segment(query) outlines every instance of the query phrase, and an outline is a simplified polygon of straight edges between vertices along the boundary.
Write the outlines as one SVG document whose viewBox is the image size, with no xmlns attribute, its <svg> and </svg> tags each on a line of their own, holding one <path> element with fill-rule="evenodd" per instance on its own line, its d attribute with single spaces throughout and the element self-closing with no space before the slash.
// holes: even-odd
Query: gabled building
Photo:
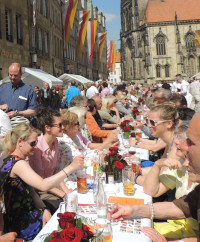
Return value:
<svg viewBox="0 0 200 242">
<path fill-rule="evenodd" d="M 198 10 L 200 7 L 200 0 L 121 0 L 121 24 L 122 22 L 121 39 L 122 69 L 122 79 L 127 80 L 146 81 L 150 82 L 173 81 L 176 74 L 181 73 L 186 79 L 200 71 L 200 49 L 198 49 L 192 41 L 195 37 L 195 30 L 200 29 L 200 15 Z"/>
</svg>

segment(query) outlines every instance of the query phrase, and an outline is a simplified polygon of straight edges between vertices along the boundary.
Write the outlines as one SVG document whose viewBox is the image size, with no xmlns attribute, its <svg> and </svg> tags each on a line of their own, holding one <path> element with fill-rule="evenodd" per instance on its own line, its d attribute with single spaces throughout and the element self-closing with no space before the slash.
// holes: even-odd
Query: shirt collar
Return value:
<svg viewBox="0 0 200 242">
<path fill-rule="evenodd" d="M 16 89 L 24 85 L 25 84 L 21 81 L 17 86 L 14 86 L 11 82 L 12 88 L 16 88 Z"/>
</svg>

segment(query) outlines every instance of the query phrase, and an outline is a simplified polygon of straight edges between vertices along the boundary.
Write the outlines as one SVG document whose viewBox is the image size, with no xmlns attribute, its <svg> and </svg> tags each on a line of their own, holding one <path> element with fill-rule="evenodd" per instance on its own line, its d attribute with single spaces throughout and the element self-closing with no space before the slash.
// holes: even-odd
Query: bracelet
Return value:
<svg viewBox="0 0 200 242">
<path fill-rule="evenodd" d="M 141 177 L 141 174 L 135 174 L 135 178 L 134 181 L 136 185 L 137 183 L 137 179 L 140 175 Z"/>
<path fill-rule="evenodd" d="M 151 220 L 155 219 L 154 218 L 155 213 L 154 212 L 154 207 L 152 202 L 150 205 L 150 208 Z"/>
<path fill-rule="evenodd" d="M 65 173 L 65 174 L 68 179 L 68 175 L 64 169 L 61 170 Z"/>
</svg>

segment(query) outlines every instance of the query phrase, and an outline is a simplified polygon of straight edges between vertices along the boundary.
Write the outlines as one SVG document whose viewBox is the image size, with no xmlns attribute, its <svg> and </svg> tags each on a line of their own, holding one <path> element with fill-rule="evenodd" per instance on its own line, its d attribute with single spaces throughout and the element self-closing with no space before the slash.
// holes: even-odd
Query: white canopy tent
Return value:
<svg viewBox="0 0 200 242">
<path fill-rule="evenodd" d="M 53 86 L 62 86 L 63 82 L 63 81 L 45 72 L 38 69 L 23 67 L 22 68 L 22 78 L 23 82 L 27 84 L 33 86 L 31 87 L 37 86 L 40 88 L 44 87 L 43 86 L 43 82 L 47 82 L 48 83 L 50 88 Z M 7 77 L 0 81 L 0 85 L 2 84 L 10 81 L 9 78 L 9 76 L 7 76 Z"/>
<path fill-rule="evenodd" d="M 73 80 L 81 83 L 84 84 L 91 82 L 93 81 L 89 80 L 86 78 L 80 75 L 70 74 L 66 74 L 66 73 L 64 74 L 59 77 L 57 77 L 65 83 L 69 82 Z"/>
</svg>

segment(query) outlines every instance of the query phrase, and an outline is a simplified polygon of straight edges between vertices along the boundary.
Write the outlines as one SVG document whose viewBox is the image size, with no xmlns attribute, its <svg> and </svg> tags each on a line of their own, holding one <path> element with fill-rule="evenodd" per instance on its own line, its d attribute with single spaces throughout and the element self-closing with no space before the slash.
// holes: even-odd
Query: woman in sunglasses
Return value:
<svg viewBox="0 0 200 242">
<path fill-rule="evenodd" d="M 122 94 L 123 95 L 120 95 L 117 97 L 118 101 L 116 104 L 116 107 L 118 110 L 121 118 L 127 115 L 131 116 L 131 110 L 127 108 L 127 104 L 128 100 L 127 101 L 127 96 Z"/>
<path fill-rule="evenodd" d="M 176 154 L 176 147 L 174 143 L 175 128 L 179 121 L 179 116 L 176 108 L 174 104 L 169 102 L 165 102 L 167 103 L 159 104 L 155 105 L 151 107 L 148 117 L 146 121 L 151 133 L 155 138 L 159 138 L 166 144 L 164 152 L 161 158 L 162 159 L 171 158 L 178 162 L 178 158 Z M 153 189 L 154 188 L 148 186 L 148 184 L 146 181 L 145 175 L 149 173 L 149 168 L 144 168 L 142 172 L 143 172 L 143 176 L 138 177 L 137 181 L 140 185 L 147 186 L 149 187 L 149 189 Z"/>
<path fill-rule="evenodd" d="M 52 176 L 44 179 L 33 170 L 25 159 L 29 156 L 33 155 L 36 149 L 38 135 L 35 129 L 24 123 L 20 123 L 13 130 L 9 131 L 5 139 L 5 151 L 8 157 L 4 159 L 2 167 L 0 169 L 0 179 L 4 194 L 4 198 L 6 210 L 4 217 L 4 232 L 14 231 L 18 234 L 18 238 L 24 239 L 26 241 L 32 240 L 38 233 L 46 223 L 50 219 L 51 215 L 43 202 L 33 188 L 33 187 L 38 190 L 45 191 L 49 190 L 57 185 L 61 182 L 74 171 L 83 165 L 82 161 L 77 162 L 73 160 L 72 164 L 67 167 L 63 168 L 63 170 Z"/>
<path fill-rule="evenodd" d="M 52 176 L 58 172 L 59 158 L 60 155 L 58 146 L 58 142 L 57 137 L 63 137 L 63 129 L 64 129 L 60 113 L 56 110 L 50 109 L 46 109 L 41 107 L 37 111 L 38 125 L 38 129 L 43 132 L 38 138 L 37 148 L 32 156 L 29 156 L 28 160 L 30 165 L 35 172 L 39 174 L 42 178 L 46 178 Z M 59 187 L 54 188 L 47 192 L 39 192 L 40 196 L 51 210 L 52 213 L 57 209 L 64 196 L 71 191 L 65 185 L 63 181 Z M 78 162 L 79 159 L 83 161 L 83 156 L 76 158 Z"/>
</svg>

